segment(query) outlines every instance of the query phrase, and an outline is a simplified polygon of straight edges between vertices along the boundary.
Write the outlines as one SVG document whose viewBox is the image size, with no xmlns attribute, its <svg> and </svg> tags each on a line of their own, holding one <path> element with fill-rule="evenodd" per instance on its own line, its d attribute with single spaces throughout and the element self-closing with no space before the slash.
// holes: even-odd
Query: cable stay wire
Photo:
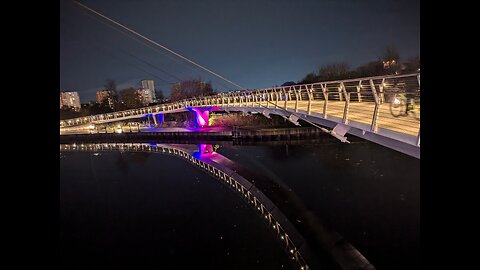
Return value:
<svg viewBox="0 0 480 270">
<path fill-rule="evenodd" d="M 95 14 L 124 29 L 130 32 L 159 47 L 167 51 L 181 59 L 186 61 L 191 64 L 203 70 L 208 72 L 221 79 L 241 89 L 245 89 L 245 88 L 220 75 L 209 69 L 183 56 L 164 46 L 133 30 L 98 12 L 92 9 L 85 5 L 74 0 L 72 0 L 73 2 Z"/>
<path fill-rule="evenodd" d="M 155 51 L 160 53 L 165 56 L 182 65 L 195 73 L 199 75 L 200 81 L 202 77 L 198 69 L 195 68 L 190 65 L 185 65 L 186 63 L 180 59 L 169 54 L 164 51 L 157 48 L 146 42 L 142 39 L 139 38 L 135 35 L 129 32 L 127 32 L 114 26 L 110 23 L 97 17 L 92 15 L 91 13 L 85 12 L 86 15 L 111 28 L 127 37 L 132 39 L 144 45 L 149 47 Z M 217 77 L 212 77 L 212 81 L 228 90 L 232 87 L 227 86 L 224 82 Z M 172 75 L 172 74 L 160 68 L 156 67 L 152 64 L 148 63 L 148 61 L 144 60 L 145 61 L 139 60 L 153 67 L 158 69 L 162 72 Z M 197 77 L 196 75 L 187 74 L 181 70 L 178 71 L 186 76 L 185 77 L 193 79 Z M 132 54 L 128 53 L 130 56 L 138 58 Z M 183 80 L 175 76 L 177 80 L 181 81 Z M 204 70 L 199 70 L 202 71 Z"/>
<path fill-rule="evenodd" d="M 157 48 L 145 42 L 144 40 L 140 39 L 134 35 L 122 30 L 117 28 L 110 24 L 87 12 L 85 14 L 90 17 L 109 27 L 130 38 L 142 44 L 143 45 L 147 46 L 156 51 L 173 60 L 178 63 L 183 64 L 185 64 L 179 60 L 179 59 L 172 56 L 164 51 L 160 50 Z M 145 60 L 140 60 L 140 58 L 130 53 L 126 53 L 130 56 L 136 58 L 141 61 L 160 71 L 169 75 L 180 81 L 183 80 L 170 73 L 165 70 L 154 65 Z M 190 66 L 185 66 L 196 73 L 198 73 L 198 68 L 197 70 Z M 180 73 L 184 73 L 185 77 L 195 77 L 192 75 L 186 74 L 186 73 L 180 70 Z M 120 51 L 120 47 L 110 42 L 111 46 L 116 46 Z M 122 51 L 125 52 L 125 50 Z"/>
<path fill-rule="evenodd" d="M 90 39 L 90 40 L 94 41 L 90 44 L 112 58 L 122 61 L 129 65 L 138 69 L 150 75 L 155 77 L 161 81 L 165 84 L 170 85 L 174 84 L 175 82 L 168 81 L 165 79 L 160 77 L 155 74 L 144 69 L 139 66 L 116 55 L 111 51 L 106 49 L 101 46 L 99 46 L 99 42 L 95 39 Z M 74 26 L 69 23 L 65 22 L 63 24 L 66 26 L 70 25 L 70 27 Z M 164 72 L 166 72 L 160 69 L 159 69 L 160 71 Z M 119 49 L 118 46 L 117 49 Z"/>
</svg>

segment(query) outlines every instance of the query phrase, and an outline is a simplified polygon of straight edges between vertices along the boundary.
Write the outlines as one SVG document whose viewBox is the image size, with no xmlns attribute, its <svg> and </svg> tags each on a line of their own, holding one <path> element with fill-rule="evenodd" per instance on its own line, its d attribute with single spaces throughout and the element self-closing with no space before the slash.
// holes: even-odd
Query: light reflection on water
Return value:
<svg viewBox="0 0 480 270">
<path fill-rule="evenodd" d="M 417 265 L 419 258 L 419 161 L 407 156 L 370 143 L 362 143 L 346 145 L 332 143 L 320 145 L 278 145 L 234 146 L 230 144 L 220 145 L 217 152 L 253 170 L 267 176 L 284 189 L 293 192 L 299 197 L 310 213 L 316 215 L 325 225 L 338 231 L 378 268 L 399 269 L 407 265 Z M 149 153 L 121 153 L 129 157 L 124 163 L 117 160 L 117 168 L 110 168 L 111 173 L 120 172 L 125 176 L 130 174 L 127 168 L 147 165 L 152 158 Z M 171 180 L 178 177 L 176 171 L 184 171 L 192 169 L 184 164 L 171 167 L 174 177 L 166 177 Z M 166 166 L 165 161 L 173 158 L 164 157 L 162 162 L 156 164 L 155 168 Z M 196 147 L 197 153 L 204 153 L 202 146 Z M 139 178 L 144 178 L 143 173 L 139 173 Z M 270 268 L 264 264 L 265 270 Z M 150 169 L 144 169 L 145 174 Z M 295 221 L 301 223 L 301 218 Z"/>
</svg>

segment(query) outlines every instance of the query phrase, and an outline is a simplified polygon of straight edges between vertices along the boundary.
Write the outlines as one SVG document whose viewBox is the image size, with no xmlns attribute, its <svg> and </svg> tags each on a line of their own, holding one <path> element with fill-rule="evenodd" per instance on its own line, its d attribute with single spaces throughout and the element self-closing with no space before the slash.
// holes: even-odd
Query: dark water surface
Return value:
<svg viewBox="0 0 480 270">
<path fill-rule="evenodd" d="M 323 225 L 338 232 L 370 261 L 378 269 L 417 269 L 420 263 L 420 160 L 369 142 L 356 142 L 351 144 L 329 143 L 318 145 L 243 146 L 219 147 L 218 152 L 270 177 L 301 199 L 307 211 L 313 212 Z"/>
<path fill-rule="evenodd" d="M 168 269 L 187 269 L 193 266 L 203 269 L 292 269 L 291 263 L 271 231 L 267 229 L 260 217 L 235 194 L 223 186 L 215 179 L 179 158 L 159 154 L 139 153 L 102 152 L 98 156 L 85 152 L 61 152 L 61 172 L 60 189 L 61 249 L 64 269 Z"/>
<path fill-rule="evenodd" d="M 61 152 L 61 175 L 60 188 L 62 257 L 66 268 L 147 269 L 185 269 L 194 266 L 199 269 L 294 269 L 285 251 L 281 248 L 272 231 L 266 227 L 260 216 L 239 197 L 213 178 L 180 158 L 153 153 L 101 152 L 97 155 L 86 152 Z M 325 227 L 335 230 L 356 248 L 378 269 L 418 269 L 419 259 L 420 181 L 419 176 L 419 160 L 368 142 L 345 144 L 335 142 L 318 144 L 236 146 L 226 143 L 218 148 L 218 153 L 256 172 L 264 175 L 295 196 L 307 212 L 317 217 Z M 306 220 L 289 220 L 295 225 Z"/>
</svg>

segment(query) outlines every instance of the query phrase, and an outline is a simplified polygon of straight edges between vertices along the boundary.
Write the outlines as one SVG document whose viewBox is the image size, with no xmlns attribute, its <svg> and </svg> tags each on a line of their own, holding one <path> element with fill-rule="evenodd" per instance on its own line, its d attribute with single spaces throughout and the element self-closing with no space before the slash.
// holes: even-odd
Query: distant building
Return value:
<svg viewBox="0 0 480 270">
<path fill-rule="evenodd" d="M 64 107 L 72 107 L 77 111 L 79 111 L 81 107 L 80 100 L 78 92 L 60 92 L 60 108 Z"/>
<path fill-rule="evenodd" d="M 114 91 L 108 90 L 100 90 L 96 92 L 96 99 L 98 103 L 102 103 L 106 101 L 107 101 L 109 107 L 113 109 L 114 103 L 113 104 L 114 93 L 115 95 Z"/>
<path fill-rule="evenodd" d="M 149 104 L 157 101 L 156 98 L 154 85 L 154 81 L 152 80 L 142 80 L 141 82 L 142 88 L 141 88 L 139 93 L 141 97 L 141 100 L 143 105 L 147 105 Z"/>
</svg>

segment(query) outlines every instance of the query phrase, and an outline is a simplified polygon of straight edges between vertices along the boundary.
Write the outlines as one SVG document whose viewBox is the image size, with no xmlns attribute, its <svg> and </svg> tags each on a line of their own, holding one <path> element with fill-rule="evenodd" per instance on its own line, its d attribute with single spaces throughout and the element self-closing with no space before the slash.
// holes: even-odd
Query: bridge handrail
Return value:
<svg viewBox="0 0 480 270">
<path fill-rule="evenodd" d="M 160 113 L 159 109 L 162 108 L 161 112 L 166 110 L 164 109 L 170 107 L 172 108 L 167 110 L 182 109 L 186 107 L 185 103 L 204 99 L 206 100 L 214 98 L 235 98 L 243 96 L 250 92 L 249 96 L 256 96 L 260 92 L 267 93 L 278 90 L 289 88 L 289 90 L 299 88 L 298 91 L 307 90 L 309 85 L 312 91 L 319 90 L 314 88 L 314 86 L 320 86 L 325 88 L 325 94 L 329 95 L 332 93 L 338 93 L 341 101 L 340 95 L 342 95 L 340 91 L 331 91 L 331 84 L 339 84 L 341 85 L 346 83 L 368 81 L 376 81 L 382 79 L 382 82 L 389 79 L 403 78 L 416 76 L 418 80 L 418 89 L 420 89 L 420 73 L 409 73 L 411 74 L 390 75 L 367 77 L 348 79 L 342 80 L 326 81 L 313 83 L 274 87 L 250 90 L 238 90 L 235 92 L 224 92 L 213 95 L 189 98 L 165 104 L 160 104 L 138 108 L 112 112 L 101 114 L 85 116 L 69 119 L 60 120 L 60 128 L 66 123 L 70 126 L 82 123 L 90 123 L 95 118 L 106 118 L 111 117 L 118 118 L 114 115 L 125 114 L 133 115 L 156 113 Z M 371 95 L 376 97 L 376 94 L 372 93 L 368 93 L 366 89 L 361 95 Z"/>
</svg>

